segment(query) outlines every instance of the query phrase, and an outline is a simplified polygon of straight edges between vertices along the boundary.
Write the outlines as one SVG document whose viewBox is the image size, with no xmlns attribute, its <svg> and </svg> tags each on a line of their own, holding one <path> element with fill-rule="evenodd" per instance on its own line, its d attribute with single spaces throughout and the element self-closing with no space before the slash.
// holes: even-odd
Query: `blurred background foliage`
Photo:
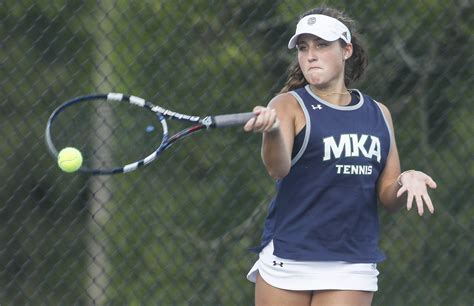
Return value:
<svg viewBox="0 0 474 306">
<path fill-rule="evenodd" d="M 134 173 L 110 177 L 92 178 L 86 175 L 61 173 L 46 150 L 43 140 L 45 124 L 51 111 L 60 103 L 72 97 L 88 93 L 115 91 L 137 95 L 178 112 L 200 115 L 248 111 L 256 105 L 264 105 L 279 91 L 286 77 L 287 68 L 296 55 L 285 47 L 300 14 L 323 3 L 319 1 L 273 0 L 250 1 L 182 0 L 142 1 L 111 1 L 5 0 L 0 3 L 0 93 L 0 128 L 2 132 L 0 151 L 0 285 L 0 305 L 90 305 L 94 304 L 227 305 L 248 305 L 253 303 L 253 285 L 244 278 L 257 256 L 246 249 L 258 244 L 268 203 L 274 193 L 274 187 L 260 160 L 260 136 L 233 129 L 199 134 L 175 146 L 154 163 Z M 474 118 L 473 109 L 473 4 L 468 0 L 378 1 L 331 1 L 331 6 L 344 10 L 357 21 L 370 55 L 367 76 L 354 85 L 391 108 L 403 169 L 416 168 L 430 173 L 440 186 L 432 194 L 436 207 L 436 215 L 419 218 L 414 212 L 380 213 L 382 228 L 381 244 L 389 259 L 380 265 L 379 291 L 375 296 L 374 305 L 472 305 L 474 284 L 473 239 Z"/>
</svg>

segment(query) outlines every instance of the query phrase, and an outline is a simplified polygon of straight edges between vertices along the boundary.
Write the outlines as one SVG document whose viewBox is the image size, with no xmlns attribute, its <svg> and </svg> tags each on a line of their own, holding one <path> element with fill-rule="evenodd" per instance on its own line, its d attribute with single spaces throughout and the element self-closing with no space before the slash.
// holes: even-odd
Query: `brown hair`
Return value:
<svg viewBox="0 0 474 306">
<path fill-rule="evenodd" d="M 344 78 L 346 86 L 347 86 L 361 77 L 368 64 L 368 60 L 367 53 L 365 49 L 360 35 L 357 31 L 354 20 L 349 17 L 343 12 L 333 8 L 322 6 L 308 11 L 301 16 L 300 19 L 311 14 L 320 14 L 329 16 L 337 19 L 347 26 L 351 33 L 351 42 L 353 46 L 353 55 L 345 62 L 345 74 Z M 283 93 L 302 87 L 308 84 L 297 61 L 294 61 L 291 65 L 288 71 L 288 79 L 279 93 Z M 346 43 L 341 38 L 339 43 L 344 47 Z"/>
</svg>

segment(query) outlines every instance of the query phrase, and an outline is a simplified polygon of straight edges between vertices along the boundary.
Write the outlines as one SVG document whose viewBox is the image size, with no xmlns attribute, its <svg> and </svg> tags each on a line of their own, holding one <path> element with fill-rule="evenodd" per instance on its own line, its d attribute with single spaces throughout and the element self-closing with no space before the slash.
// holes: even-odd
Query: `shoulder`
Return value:
<svg viewBox="0 0 474 306">
<path fill-rule="evenodd" d="M 299 106 L 299 104 L 294 95 L 289 92 L 285 92 L 287 93 L 282 93 L 277 95 L 273 98 L 271 100 L 268 105 L 270 107 L 275 108 L 275 109 L 284 111 L 289 112 L 296 110 L 298 110 Z"/>
<path fill-rule="evenodd" d="M 390 111 L 386 105 L 385 105 L 381 102 L 375 101 L 375 102 L 381 110 L 383 114 L 387 120 L 390 124 L 391 126 L 392 124 L 392 119 Z"/>
<path fill-rule="evenodd" d="M 299 103 L 294 95 L 290 92 L 287 92 L 276 95 L 269 103 L 268 106 L 275 109 L 281 121 L 291 122 L 293 127 L 294 131 L 298 132 L 304 127 L 306 123 L 306 119 L 303 111 Z"/>
<path fill-rule="evenodd" d="M 377 106 L 381 111 L 386 118 L 391 121 L 391 116 L 390 111 L 388 108 L 385 104 L 374 99 L 370 96 L 360 91 L 359 91 L 362 96 L 363 96 L 365 101 L 370 103 L 370 102 Z"/>
<path fill-rule="evenodd" d="M 390 128 L 391 129 L 393 129 L 393 125 L 391 113 L 389 109 L 385 104 L 374 99 L 370 96 L 360 91 L 359 91 L 362 96 L 364 97 L 364 101 L 371 103 L 373 103 L 373 105 L 376 105 L 381 112 L 386 121 Z"/>
<path fill-rule="evenodd" d="M 381 110 L 385 115 L 390 115 L 390 112 L 388 108 L 384 103 L 377 101 L 374 100 L 374 101 L 376 104 Z"/>
</svg>

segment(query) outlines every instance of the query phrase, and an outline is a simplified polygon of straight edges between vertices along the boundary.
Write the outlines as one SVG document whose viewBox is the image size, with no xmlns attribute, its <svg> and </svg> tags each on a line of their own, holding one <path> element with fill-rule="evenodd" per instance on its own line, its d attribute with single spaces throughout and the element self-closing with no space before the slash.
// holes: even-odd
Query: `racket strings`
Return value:
<svg viewBox="0 0 474 306">
<path fill-rule="evenodd" d="M 157 149 L 162 140 L 162 130 L 161 125 L 155 114 L 149 111 L 145 111 L 141 108 L 124 103 L 116 104 L 101 100 L 96 100 L 79 103 L 71 107 L 65 108 L 52 124 L 51 131 L 53 142 L 58 149 L 69 146 L 75 147 L 82 152 L 84 160 L 83 167 L 90 169 L 107 169 L 121 167 L 146 157 Z"/>
</svg>

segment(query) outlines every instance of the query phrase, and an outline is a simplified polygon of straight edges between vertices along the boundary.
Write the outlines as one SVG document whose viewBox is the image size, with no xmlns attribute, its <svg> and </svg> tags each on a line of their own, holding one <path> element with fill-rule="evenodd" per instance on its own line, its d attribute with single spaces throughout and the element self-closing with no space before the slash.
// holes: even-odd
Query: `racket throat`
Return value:
<svg viewBox="0 0 474 306">
<path fill-rule="evenodd" d="M 205 129 L 215 128 L 216 126 L 214 118 L 211 116 L 205 116 L 201 121 L 201 123 L 207 128 Z"/>
</svg>

